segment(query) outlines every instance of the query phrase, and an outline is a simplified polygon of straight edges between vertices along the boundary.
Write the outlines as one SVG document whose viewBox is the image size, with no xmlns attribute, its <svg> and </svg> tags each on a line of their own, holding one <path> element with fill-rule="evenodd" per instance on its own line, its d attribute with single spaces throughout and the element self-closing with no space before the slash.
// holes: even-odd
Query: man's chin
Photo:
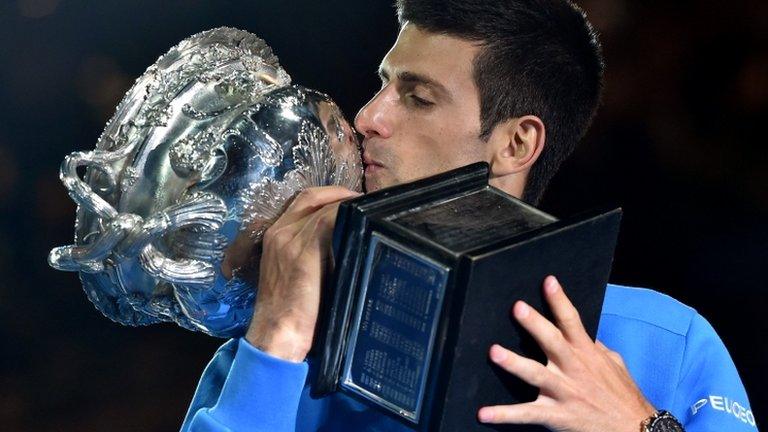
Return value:
<svg viewBox="0 0 768 432">
<path fill-rule="evenodd" d="M 395 184 L 394 182 L 388 182 L 379 176 L 364 176 L 363 188 L 365 193 L 369 193 L 391 186 Z"/>
<path fill-rule="evenodd" d="M 367 193 L 373 192 L 380 189 L 386 187 L 385 181 L 382 177 L 382 167 L 367 166 L 365 170 L 364 179 L 364 191 Z"/>
<path fill-rule="evenodd" d="M 365 179 L 363 183 L 363 192 L 367 194 L 368 193 L 374 192 L 380 189 L 382 187 L 378 186 L 375 182 Z"/>
<path fill-rule="evenodd" d="M 363 183 L 363 189 L 365 193 L 370 193 L 382 189 L 406 183 L 417 180 L 417 177 L 409 180 L 404 180 L 400 177 L 395 177 L 391 171 L 386 170 L 386 168 L 380 168 L 376 170 L 366 170 Z"/>
</svg>

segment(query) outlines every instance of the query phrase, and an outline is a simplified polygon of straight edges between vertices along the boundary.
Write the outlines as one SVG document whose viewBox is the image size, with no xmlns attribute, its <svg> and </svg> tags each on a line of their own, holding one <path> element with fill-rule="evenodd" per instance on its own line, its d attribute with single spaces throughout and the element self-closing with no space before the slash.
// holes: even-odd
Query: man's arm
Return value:
<svg viewBox="0 0 768 432">
<path fill-rule="evenodd" d="M 294 431 L 297 409 L 307 373 L 307 363 L 293 363 L 267 355 L 249 344 L 244 338 L 230 340 L 220 348 L 204 371 L 182 427 L 182 432 L 217 431 L 267 431 L 271 432 Z"/>
<path fill-rule="evenodd" d="M 678 414 L 687 432 L 714 432 L 718 431 L 741 432 L 756 432 L 757 428 L 755 419 L 748 400 L 747 394 L 736 368 L 725 346 L 710 324 L 700 315 L 696 314 L 691 322 L 686 338 L 686 343 L 681 372 L 681 379 L 676 389 L 673 406 L 669 408 Z"/>
<path fill-rule="evenodd" d="M 256 305 L 253 317 L 245 337 L 252 345 L 273 356 L 295 362 L 304 360 L 312 345 L 319 309 L 323 276 L 331 259 L 331 240 L 339 201 L 361 195 L 339 186 L 327 186 L 302 190 L 283 215 L 264 234 Z"/>
<path fill-rule="evenodd" d="M 299 401 L 308 371 L 304 360 L 312 344 L 319 306 L 323 276 L 330 257 L 330 241 L 339 201 L 359 194 L 337 186 L 309 188 L 302 191 L 278 220 L 266 231 L 263 239 L 257 296 L 253 316 L 245 337 L 237 341 L 230 341 L 219 350 L 204 373 L 183 426 L 182 431 L 257 431 L 282 432 L 294 431 Z"/>
</svg>

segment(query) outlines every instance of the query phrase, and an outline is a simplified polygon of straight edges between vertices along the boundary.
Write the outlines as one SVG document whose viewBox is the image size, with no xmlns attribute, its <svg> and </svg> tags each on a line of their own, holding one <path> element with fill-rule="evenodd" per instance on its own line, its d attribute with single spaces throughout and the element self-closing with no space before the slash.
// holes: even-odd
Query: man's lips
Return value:
<svg viewBox="0 0 768 432">
<path fill-rule="evenodd" d="M 378 161 L 374 159 L 368 154 L 363 154 L 363 161 L 365 169 L 365 174 L 370 175 L 375 173 L 384 168 L 384 166 Z"/>
<path fill-rule="evenodd" d="M 363 154 L 363 162 L 366 166 L 374 166 L 383 167 L 383 164 L 378 161 L 374 159 L 369 155 L 367 154 Z"/>
</svg>

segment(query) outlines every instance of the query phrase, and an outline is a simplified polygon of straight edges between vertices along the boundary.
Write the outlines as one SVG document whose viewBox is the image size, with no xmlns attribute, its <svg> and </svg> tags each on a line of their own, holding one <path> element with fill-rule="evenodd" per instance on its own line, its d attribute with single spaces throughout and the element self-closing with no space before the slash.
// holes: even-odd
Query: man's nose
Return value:
<svg viewBox="0 0 768 432">
<path fill-rule="evenodd" d="M 379 91 L 357 114 L 354 121 L 355 127 L 365 138 L 377 137 L 386 138 L 390 137 L 392 133 L 392 103 L 388 99 L 392 98 L 391 91 L 387 86 Z"/>
</svg>

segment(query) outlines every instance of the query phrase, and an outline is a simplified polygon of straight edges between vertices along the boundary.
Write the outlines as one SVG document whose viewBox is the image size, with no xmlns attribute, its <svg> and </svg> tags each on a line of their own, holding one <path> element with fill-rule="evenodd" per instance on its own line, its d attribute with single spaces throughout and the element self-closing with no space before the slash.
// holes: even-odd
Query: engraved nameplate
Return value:
<svg viewBox="0 0 768 432">
<path fill-rule="evenodd" d="M 437 326 L 449 273 L 448 268 L 377 233 L 373 233 L 365 264 L 357 312 L 353 324 L 341 382 L 341 386 L 370 400 L 414 422 L 418 422 L 424 395 Z"/>
</svg>

